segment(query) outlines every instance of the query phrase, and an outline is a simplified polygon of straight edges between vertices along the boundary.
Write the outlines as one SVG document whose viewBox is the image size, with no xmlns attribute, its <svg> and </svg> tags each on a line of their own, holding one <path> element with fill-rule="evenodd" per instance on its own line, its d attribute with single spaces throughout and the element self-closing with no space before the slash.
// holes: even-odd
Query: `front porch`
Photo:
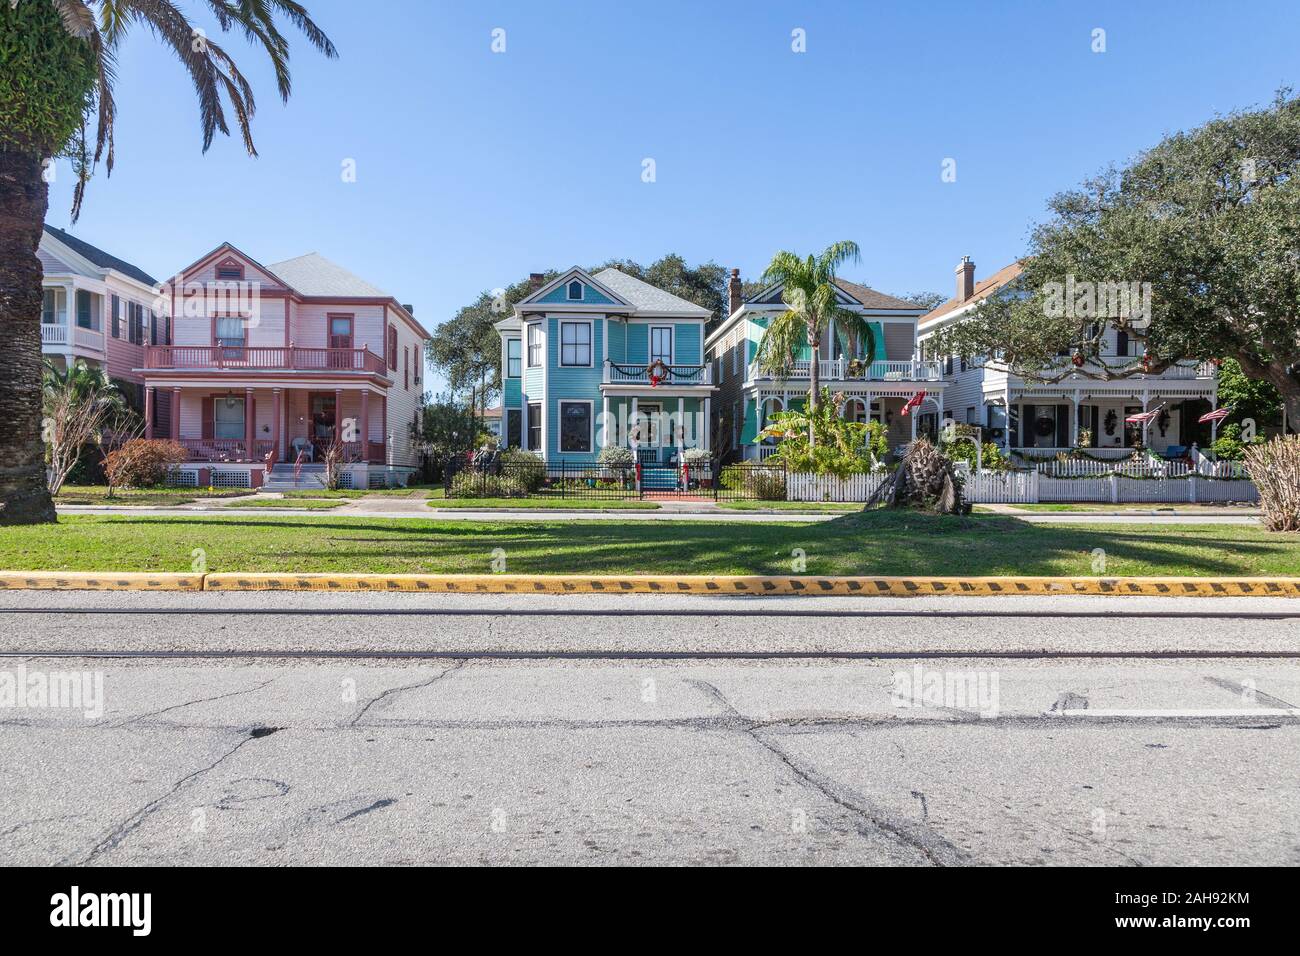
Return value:
<svg viewBox="0 0 1300 956">
<path fill-rule="evenodd" d="M 282 462 L 320 463 L 331 446 L 340 445 L 344 462 L 377 465 L 390 465 L 386 400 L 380 389 L 361 383 L 336 388 L 258 386 L 164 385 L 148 382 L 145 389 L 147 438 L 169 438 L 187 448 L 189 464 L 273 466 Z M 169 432 L 161 433 L 152 427 L 152 407 L 162 396 L 164 392 L 178 413 L 170 415 Z"/>
<path fill-rule="evenodd" d="M 598 434 L 598 448 L 613 446 L 631 448 L 642 465 L 678 464 L 685 450 L 695 448 L 710 450 L 710 433 L 711 389 L 661 388 L 621 389 L 616 386 L 603 388 L 601 424 Z M 561 443 L 560 458 L 570 457 L 565 454 Z"/>
<path fill-rule="evenodd" d="M 946 413 L 943 396 L 946 382 L 871 384 L 837 382 L 826 386 L 843 399 L 837 410 L 841 418 L 862 423 L 876 422 L 884 426 L 889 446 L 897 455 L 920 434 L 935 438 Z M 756 444 L 755 439 L 770 422 L 773 414 L 781 411 L 804 408 L 807 401 L 807 389 L 787 387 L 783 382 L 770 385 L 760 384 L 751 391 L 745 404 L 744 421 L 739 427 L 738 443 L 743 458 L 749 460 L 766 458 L 776 450 L 776 442 L 770 439 Z M 918 395 L 923 395 L 921 403 L 904 414 L 904 407 Z"/>
<path fill-rule="evenodd" d="M 1106 386 L 1089 389 L 1038 388 L 1015 391 L 1011 396 L 1009 417 L 1004 403 L 989 403 L 984 420 L 996 434 L 991 437 L 1006 449 L 1028 460 L 1048 458 L 1060 453 L 1081 452 L 1099 460 L 1120 460 L 1130 457 L 1136 449 L 1145 449 L 1166 457 L 1182 457 L 1193 445 L 1208 449 L 1216 435 L 1215 426 L 1201 424 L 1197 419 L 1214 408 L 1218 392 L 1213 382 L 1196 383 L 1185 380 L 1141 388 Z M 1125 419 L 1151 411 L 1157 414 L 1146 423 L 1129 423 Z"/>
</svg>

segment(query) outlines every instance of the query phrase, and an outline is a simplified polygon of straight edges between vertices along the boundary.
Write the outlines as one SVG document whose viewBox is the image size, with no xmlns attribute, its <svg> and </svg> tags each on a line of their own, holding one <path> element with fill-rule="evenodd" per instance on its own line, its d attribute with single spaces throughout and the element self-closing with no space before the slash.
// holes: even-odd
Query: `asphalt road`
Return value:
<svg viewBox="0 0 1300 956">
<path fill-rule="evenodd" d="M 76 707 L 0 707 L 0 864 L 451 863 L 1300 864 L 1300 603 L 1282 600 L 1036 599 L 778 599 L 364 595 L 30 593 L 0 593 L 0 706 L 6 677 L 87 672 L 93 692 Z"/>
</svg>

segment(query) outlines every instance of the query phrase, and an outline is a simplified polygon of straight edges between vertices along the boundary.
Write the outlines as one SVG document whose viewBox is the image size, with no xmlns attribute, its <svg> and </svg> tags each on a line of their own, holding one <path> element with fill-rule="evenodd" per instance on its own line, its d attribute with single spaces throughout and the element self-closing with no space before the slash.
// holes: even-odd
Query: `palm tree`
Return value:
<svg viewBox="0 0 1300 956">
<path fill-rule="evenodd" d="M 256 155 L 249 127 L 255 108 L 253 90 L 228 53 L 187 18 L 172 0 L 0 0 L 0 118 L 0 336 L 0 423 L 0 524 L 54 522 L 55 512 L 45 480 L 40 424 L 42 396 L 40 322 L 43 271 L 36 254 L 49 202 L 44 167 L 54 156 L 70 157 L 77 180 L 71 216 L 75 222 L 90 176 L 101 159 L 110 175 L 113 167 L 114 73 L 116 54 L 130 28 L 147 28 L 179 57 L 196 89 L 205 152 L 218 132 L 229 136 L 228 110 L 250 155 Z M 262 46 L 272 63 L 281 99 L 289 97 L 288 42 L 275 23 L 278 16 L 288 21 L 328 58 L 338 56 L 334 46 L 299 3 L 288 0 L 204 0 L 196 5 L 209 11 L 222 34 L 236 27 L 250 43 Z"/>
<path fill-rule="evenodd" d="M 761 278 L 764 284 L 782 284 L 782 300 L 789 308 L 771 319 L 759 344 L 756 359 L 764 371 L 783 377 L 787 376 L 800 348 L 806 344 L 811 352 L 809 402 L 810 420 L 815 418 L 821 397 L 819 361 L 821 342 L 827 328 L 832 322 L 844 348 L 852 354 L 861 342 L 868 357 L 875 353 L 875 339 L 870 325 L 861 315 L 840 307 L 835 279 L 839 267 L 848 261 L 859 262 L 859 246 L 850 240 L 829 245 L 819 256 L 808 255 L 806 259 L 787 251 L 777 252 Z M 810 428 L 810 443 L 816 441 Z"/>
</svg>

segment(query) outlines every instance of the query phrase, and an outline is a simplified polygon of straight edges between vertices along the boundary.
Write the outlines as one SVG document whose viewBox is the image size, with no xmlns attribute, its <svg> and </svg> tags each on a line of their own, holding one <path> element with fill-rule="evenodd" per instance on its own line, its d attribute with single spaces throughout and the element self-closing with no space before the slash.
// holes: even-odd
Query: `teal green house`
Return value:
<svg viewBox="0 0 1300 956">
<path fill-rule="evenodd" d="M 502 445 L 534 451 L 550 463 L 593 463 L 607 444 L 633 448 L 642 463 L 676 463 L 687 448 L 710 449 L 712 378 L 704 357 L 705 326 L 711 312 L 611 267 L 592 275 L 575 266 L 548 283 L 541 283 L 496 326 L 501 337 L 503 381 Z"/>
</svg>

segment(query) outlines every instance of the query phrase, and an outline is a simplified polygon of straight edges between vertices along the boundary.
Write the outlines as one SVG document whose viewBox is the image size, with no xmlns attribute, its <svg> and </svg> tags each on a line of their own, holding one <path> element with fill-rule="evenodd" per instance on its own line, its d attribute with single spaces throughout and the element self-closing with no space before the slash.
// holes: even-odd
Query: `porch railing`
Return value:
<svg viewBox="0 0 1300 956">
<path fill-rule="evenodd" d="M 242 346 L 171 346 L 148 346 L 145 356 L 145 367 L 152 369 L 236 369 L 241 370 L 280 369 L 385 373 L 383 358 L 365 349 L 339 349 L 325 348 Z"/>
<path fill-rule="evenodd" d="M 180 439 L 180 444 L 188 450 L 190 461 L 213 462 L 261 462 L 273 450 L 273 442 L 269 440 L 255 440 L 253 444 L 253 456 L 248 455 L 246 441 L 242 439 Z"/>
<path fill-rule="evenodd" d="M 902 361 L 882 360 L 852 368 L 850 359 L 820 359 L 818 369 L 820 378 L 824 381 L 844 380 L 889 381 L 939 381 L 942 377 L 940 363 L 935 361 L 911 360 Z M 811 359 L 794 360 L 787 373 L 787 378 L 797 379 L 811 377 Z M 750 364 L 750 379 L 778 377 L 761 368 L 758 362 Z"/>
<path fill-rule="evenodd" d="M 709 365 L 665 365 L 666 373 L 658 384 L 695 386 L 711 384 L 711 370 Z M 623 364 L 606 361 L 603 380 L 604 384 L 649 384 L 651 380 L 647 366 Z"/>
<path fill-rule="evenodd" d="M 52 324 L 44 323 L 41 326 L 42 340 L 42 345 L 66 345 L 68 342 L 68 327 L 64 324 Z"/>
</svg>

